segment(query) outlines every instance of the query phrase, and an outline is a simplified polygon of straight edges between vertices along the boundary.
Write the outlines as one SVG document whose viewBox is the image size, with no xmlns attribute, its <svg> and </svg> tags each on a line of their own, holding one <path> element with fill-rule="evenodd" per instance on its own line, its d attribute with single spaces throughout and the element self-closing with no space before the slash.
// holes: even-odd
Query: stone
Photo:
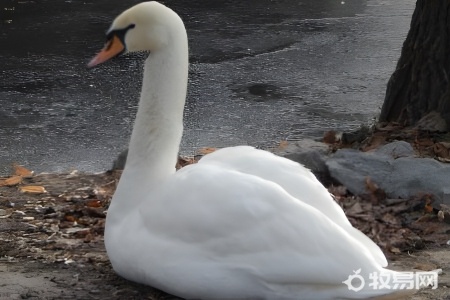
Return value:
<svg viewBox="0 0 450 300">
<path fill-rule="evenodd" d="M 390 156 L 395 159 L 395 158 L 406 157 L 411 157 L 415 156 L 415 152 L 413 148 L 410 143 L 403 141 L 396 141 L 391 143 L 384 145 L 376 150 L 375 152 L 379 153 L 380 154 L 384 154 Z"/>
<path fill-rule="evenodd" d="M 329 147 L 327 144 L 309 139 L 305 139 L 300 141 L 290 142 L 287 146 L 282 149 L 277 149 L 274 153 L 280 156 L 287 158 L 296 162 L 300 163 L 312 171 L 322 182 L 329 180 L 329 174 L 328 169 L 325 163 L 329 152 L 330 152 Z"/>
<path fill-rule="evenodd" d="M 397 145 L 387 146 L 384 150 L 371 152 L 362 152 L 350 149 L 343 149 L 339 150 L 331 157 L 326 162 L 331 177 L 335 180 L 346 186 L 349 191 L 355 195 L 368 193 L 366 189 L 365 182 L 366 177 L 370 177 L 372 181 L 385 191 L 388 197 L 393 198 L 406 198 L 422 194 L 429 193 L 434 195 L 435 199 L 434 205 L 438 208 L 441 203 L 449 203 L 450 169 L 450 164 L 445 164 L 430 158 L 419 158 L 410 156 L 411 152 L 406 145 L 398 144 L 396 141 Z"/>
</svg>

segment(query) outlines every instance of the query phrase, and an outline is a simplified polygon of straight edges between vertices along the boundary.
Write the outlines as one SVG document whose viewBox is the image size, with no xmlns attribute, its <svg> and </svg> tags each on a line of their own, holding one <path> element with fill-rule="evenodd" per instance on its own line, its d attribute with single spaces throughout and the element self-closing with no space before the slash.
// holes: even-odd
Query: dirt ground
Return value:
<svg viewBox="0 0 450 300">
<path fill-rule="evenodd" d="M 121 172 L 108 172 L 94 175 L 80 174 L 43 174 L 32 176 L 25 171 L 19 169 L 14 176 L 3 179 L 3 184 L 0 188 L 0 300 L 7 299 L 179 299 L 149 287 L 133 283 L 121 278 L 114 273 L 107 258 L 103 243 L 103 234 L 105 213 Z M 440 268 L 444 271 L 439 277 L 439 289 L 426 288 L 420 291 L 410 299 L 419 300 L 450 299 L 450 225 L 447 218 L 439 218 L 437 210 L 430 209 L 429 200 L 425 196 L 414 199 L 384 199 L 374 190 L 362 197 L 347 195 L 344 187 L 334 187 L 329 190 L 336 195 L 336 199 L 344 208 L 351 222 L 381 246 L 390 260 L 390 268 L 408 271 L 416 270 L 425 271 Z"/>
</svg>

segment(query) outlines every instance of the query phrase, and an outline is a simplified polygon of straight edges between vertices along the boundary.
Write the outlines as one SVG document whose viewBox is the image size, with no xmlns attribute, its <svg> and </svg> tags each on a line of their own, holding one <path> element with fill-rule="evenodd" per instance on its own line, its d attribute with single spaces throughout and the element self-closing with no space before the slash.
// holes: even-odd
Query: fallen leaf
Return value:
<svg viewBox="0 0 450 300">
<path fill-rule="evenodd" d="M 26 168 L 15 163 L 13 165 L 14 170 L 14 174 L 21 177 L 26 178 L 32 177 L 34 172 L 29 170 Z"/>
<path fill-rule="evenodd" d="M 279 146 L 278 144 L 277 150 L 284 150 L 288 145 L 289 144 L 288 141 L 284 140 L 282 140 L 281 142 L 280 140 Z"/>
<path fill-rule="evenodd" d="M 177 170 L 182 168 L 188 165 L 196 163 L 195 159 L 193 158 L 187 157 L 183 157 L 179 156 L 177 161 L 176 168 Z"/>
<path fill-rule="evenodd" d="M 425 138 L 416 138 L 414 142 L 417 147 L 430 147 L 434 146 L 434 143 L 432 139 L 427 137 Z"/>
<path fill-rule="evenodd" d="M 97 208 L 102 206 L 101 201 L 97 200 L 90 200 L 86 202 L 86 206 L 89 207 L 93 207 Z"/>
<path fill-rule="evenodd" d="M 20 191 L 24 193 L 39 194 L 47 193 L 46 189 L 42 186 L 21 186 L 23 187 L 19 187 Z"/>
<path fill-rule="evenodd" d="M 367 190 L 370 192 L 371 202 L 374 203 L 378 203 L 386 198 L 386 194 L 384 190 L 380 188 L 379 188 L 377 184 L 373 182 L 369 176 L 368 175 L 365 179 L 365 182 Z"/>
<path fill-rule="evenodd" d="M 346 195 L 347 195 L 347 189 L 346 187 L 341 185 L 337 186 L 331 185 L 328 189 L 329 193 L 330 193 L 336 197 L 342 197 Z"/>
<path fill-rule="evenodd" d="M 20 176 L 15 175 L 11 177 L 4 180 L 0 181 L 0 186 L 14 186 L 20 184 L 22 181 L 22 177 Z"/>
<path fill-rule="evenodd" d="M 397 254 L 401 253 L 401 250 L 399 248 L 395 247 L 392 247 L 388 250 L 392 253 Z"/>
<path fill-rule="evenodd" d="M 425 197 L 425 205 L 424 209 L 426 213 L 431 213 L 433 211 L 433 207 L 432 203 L 434 202 L 431 195 L 426 194 Z"/>
<path fill-rule="evenodd" d="M 371 178 L 368 175 L 365 179 L 366 188 L 372 193 L 375 193 L 379 188 L 377 184 L 373 182 Z"/>
<path fill-rule="evenodd" d="M 386 143 L 386 136 L 381 134 L 375 134 L 371 136 L 369 141 L 362 149 L 363 152 L 365 152 L 379 148 L 382 145 Z"/>
<path fill-rule="evenodd" d="M 76 218 L 74 216 L 70 215 L 65 215 L 64 218 L 65 220 L 71 222 L 75 222 L 76 220 Z"/>
<path fill-rule="evenodd" d="M 433 147 L 433 150 L 436 156 L 442 159 L 446 160 L 450 159 L 450 143 L 446 142 L 437 142 L 439 143 L 435 143 Z"/>
<path fill-rule="evenodd" d="M 333 130 L 328 130 L 330 131 L 325 132 L 323 138 L 323 142 L 329 144 L 333 144 L 337 142 L 338 140 L 336 134 L 337 136 L 337 132 Z"/>
<path fill-rule="evenodd" d="M 437 265 L 424 263 L 417 263 L 414 267 L 414 269 L 416 269 L 424 271 L 432 271 L 437 269 L 438 268 Z"/>
<path fill-rule="evenodd" d="M 393 122 L 389 123 L 380 123 L 376 125 L 376 129 L 380 131 L 393 131 L 398 130 L 404 127 L 401 124 Z"/>
<path fill-rule="evenodd" d="M 209 147 L 205 147 L 200 149 L 199 148 L 198 153 L 202 155 L 206 155 L 216 151 L 217 149 L 218 148 Z"/>
</svg>

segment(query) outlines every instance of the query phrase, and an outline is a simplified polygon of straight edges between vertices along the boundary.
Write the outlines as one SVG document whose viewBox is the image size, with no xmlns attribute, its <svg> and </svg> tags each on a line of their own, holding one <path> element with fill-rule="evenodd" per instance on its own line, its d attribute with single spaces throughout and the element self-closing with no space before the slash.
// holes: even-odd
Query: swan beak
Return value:
<svg viewBox="0 0 450 300">
<path fill-rule="evenodd" d="M 88 63 L 88 67 L 93 67 L 106 61 L 118 55 L 123 52 L 124 52 L 125 48 L 124 44 L 122 42 L 118 37 L 114 35 L 106 44 L 104 48 Z"/>
</svg>

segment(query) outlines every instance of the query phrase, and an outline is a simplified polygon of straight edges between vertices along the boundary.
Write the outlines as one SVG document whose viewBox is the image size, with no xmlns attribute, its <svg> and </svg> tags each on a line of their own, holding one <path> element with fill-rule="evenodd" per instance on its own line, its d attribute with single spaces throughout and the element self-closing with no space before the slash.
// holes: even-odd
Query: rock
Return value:
<svg viewBox="0 0 450 300">
<path fill-rule="evenodd" d="M 415 152 L 413 148 L 410 143 L 403 141 L 396 141 L 385 145 L 381 147 L 376 150 L 377 153 L 386 155 L 390 156 L 395 159 L 395 158 L 404 157 L 411 157 L 415 156 Z"/>
<path fill-rule="evenodd" d="M 368 192 L 365 185 L 365 178 L 370 176 L 372 180 L 382 188 L 383 188 L 380 184 L 380 178 L 384 178 L 389 176 L 392 173 L 393 169 L 388 157 L 384 155 L 378 155 L 375 153 L 366 153 L 351 149 L 343 149 L 337 151 L 331 158 L 326 161 L 326 165 L 328 168 L 331 177 L 345 186 L 352 193 L 356 195 L 364 194 Z"/>
<path fill-rule="evenodd" d="M 327 156 L 329 152 L 329 147 L 327 144 L 309 139 L 305 139 L 303 140 L 289 143 L 286 147 L 273 151 L 278 155 L 284 157 L 302 164 L 309 169 L 323 182 L 323 180 L 328 181 L 329 179 L 329 174 L 328 169 L 325 163 Z"/>
<path fill-rule="evenodd" d="M 449 202 L 450 170 L 450 165 L 428 158 L 402 157 L 395 159 L 398 155 L 405 155 L 409 153 L 408 147 L 397 147 L 387 145 L 384 150 L 366 153 L 355 150 L 347 149 L 338 150 L 326 163 L 331 177 L 347 187 L 350 192 L 357 195 L 367 193 L 365 182 L 365 178 L 368 177 L 382 189 L 386 192 L 387 196 L 391 198 L 406 198 L 417 195 L 421 193 L 430 193 L 434 195 L 436 199 L 434 205 L 439 208 L 439 204 Z"/>
</svg>

